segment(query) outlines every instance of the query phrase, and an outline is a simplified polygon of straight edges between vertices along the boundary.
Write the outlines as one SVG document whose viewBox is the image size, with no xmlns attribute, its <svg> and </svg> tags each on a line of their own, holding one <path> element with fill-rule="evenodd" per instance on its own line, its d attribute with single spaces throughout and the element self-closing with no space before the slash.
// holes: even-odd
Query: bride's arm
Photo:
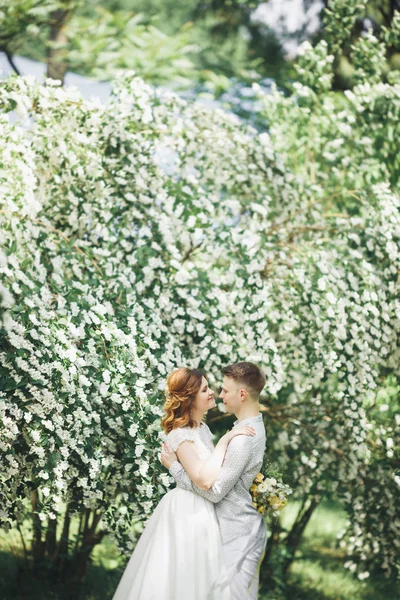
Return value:
<svg viewBox="0 0 400 600">
<path fill-rule="evenodd" d="M 251 426 L 243 425 L 245 426 L 235 428 L 221 437 L 208 460 L 202 462 L 199 457 L 192 441 L 185 441 L 181 443 L 176 451 L 179 461 L 192 481 L 201 489 L 206 490 L 210 489 L 217 479 L 222 465 L 229 442 L 237 435 L 254 435 L 254 430 Z"/>
<path fill-rule="evenodd" d="M 192 491 L 214 503 L 219 502 L 232 488 L 238 480 L 243 472 L 247 467 L 252 455 L 251 443 L 247 436 L 239 436 L 232 441 L 228 446 L 225 458 L 218 478 L 212 487 L 207 490 L 201 488 L 192 482 L 182 465 L 176 460 L 170 465 L 169 472 L 174 478 L 178 486 L 187 490 Z"/>
</svg>

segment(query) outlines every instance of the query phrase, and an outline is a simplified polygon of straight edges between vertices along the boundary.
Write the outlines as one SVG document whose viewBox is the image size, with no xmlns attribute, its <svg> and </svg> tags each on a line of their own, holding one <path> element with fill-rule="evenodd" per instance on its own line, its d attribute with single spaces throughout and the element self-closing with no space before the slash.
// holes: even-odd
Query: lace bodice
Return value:
<svg viewBox="0 0 400 600">
<path fill-rule="evenodd" d="M 206 424 L 202 422 L 200 426 L 194 429 L 193 429 L 188 426 L 176 428 L 169 433 L 166 437 L 166 441 L 168 441 L 173 450 L 176 451 L 181 443 L 185 441 L 193 441 L 197 452 L 201 460 L 204 461 L 209 458 L 214 449 L 212 441 L 212 433 Z"/>
</svg>

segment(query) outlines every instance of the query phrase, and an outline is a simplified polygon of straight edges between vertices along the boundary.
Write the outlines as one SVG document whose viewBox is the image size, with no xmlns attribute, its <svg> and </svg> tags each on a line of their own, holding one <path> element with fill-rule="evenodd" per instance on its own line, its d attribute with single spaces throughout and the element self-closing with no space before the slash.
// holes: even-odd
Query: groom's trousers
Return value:
<svg viewBox="0 0 400 600">
<path fill-rule="evenodd" d="M 247 540 L 247 535 L 242 538 L 237 538 L 223 545 L 225 562 L 229 570 L 231 566 L 240 563 L 240 567 L 233 575 L 230 586 L 231 588 L 232 600 L 258 600 L 259 574 L 261 563 L 265 553 L 267 538 L 265 525 L 259 529 L 250 550 L 243 559 L 243 543 Z"/>
</svg>

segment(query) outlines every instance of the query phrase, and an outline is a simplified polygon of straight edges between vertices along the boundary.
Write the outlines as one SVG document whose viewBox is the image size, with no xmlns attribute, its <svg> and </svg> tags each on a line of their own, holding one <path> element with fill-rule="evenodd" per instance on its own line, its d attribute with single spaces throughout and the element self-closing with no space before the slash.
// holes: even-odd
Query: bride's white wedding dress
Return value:
<svg viewBox="0 0 400 600">
<path fill-rule="evenodd" d="M 220 533 L 213 503 L 192 492 L 176 487 L 164 496 L 148 521 L 124 572 L 112 600 L 231 600 L 231 593 L 224 562 Z M 207 460 L 213 451 L 210 431 L 204 422 L 196 430 L 185 427 L 175 429 L 168 434 L 166 439 L 174 450 L 185 440 L 192 440 L 201 460 Z"/>
</svg>

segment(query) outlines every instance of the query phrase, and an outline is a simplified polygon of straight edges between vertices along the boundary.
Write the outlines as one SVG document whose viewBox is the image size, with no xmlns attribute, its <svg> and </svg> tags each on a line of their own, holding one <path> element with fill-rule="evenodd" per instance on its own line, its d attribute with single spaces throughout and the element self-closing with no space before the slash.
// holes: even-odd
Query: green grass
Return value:
<svg viewBox="0 0 400 600">
<path fill-rule="evenodd" d="M 347 516 L 339 504 L 331 501 L 324 501 L 316 510 L 307 527 L 304 537 L 288 575 L 288 588 L 283 592 L 260 592 L 260 600 L 398 600 L 399 596 L 393 584 L 389 584 L 384 577 L 360 581 L 342 566 L 345 556 L 343 549 L 337 547 L 336 535 L 344 526 Z M 18 566 L 21 562 L 22 550 L 19 532 L 13 530 L 8 534 L 0 533 L 0 600 L 111 600 L 123 571 L 124 565 L 117 549 L 107 536 L 93 553 L 92 560 L 88 567 L 86 580 L 80 588 L 58 584 L 46 585 L 35 579 L 19 573 Z M 283 527 L 288 528 L 294 521 L 299 505 L 292 501 L 282 512 Z M 25 534 L 29 533 L 25 524 Z"/>
<path fill-rule="evenodd" d="M 55 583 L 51 584 L 46 584 L 32 577 L 27 577 L 26 574 L 18 573 L 17 563 L 12 555 L 4 552 L 0 552 L 0 600 L 111 600 L 120 579 L 120 574 L 115 570 L 111 571 L 95 564 L 89 565 L 86 581 L 79 587 L 68 584 Z"/>
<path fill-rule="evenodd" d="M 284 593 L 269 593 L 260 594 L 260 600 L 399 600 L 398 590 L 394 584 L 389 582 L 383 577 L 376 577 L 361 581 L 344 568 L 345 551 L 337 545 L 336 535 L 344 526 L 347 519 L 347 515 L 340 505 L 332 501 L 326 500 L 316 509 L 309 522 L 302 541 L 288 575 L 288 586 Z M 299 503 L 291 502 L 282 512 L 282 524 L 287 529 L 293 522 L 299 507 Z"/>
<path fill-rule="evenodd" d="M 14 528 L 7 533 L 0 530 L 0 600 L 111 600 L 123 571 L 123 560 L 118 549 L 107 535 L 99 545 L 95 546 L 88 568 L 85 583 L 78 587 L 74 587 L 56 583 L 46 585 L 43 581 L 27 575 L 21 568 L 24 561 L 23 547 L 18 529 Z M 25 542 L 28 547 L 32 532 L 32 527 L 29 521 L 23 521 L 22 530 Z M 78 519 L 71 518 L 70 535 L 75 536 L 78 530 Z M 61 512 L 62 515 L 66 507 L 63 504 Z"/>
</svg>

